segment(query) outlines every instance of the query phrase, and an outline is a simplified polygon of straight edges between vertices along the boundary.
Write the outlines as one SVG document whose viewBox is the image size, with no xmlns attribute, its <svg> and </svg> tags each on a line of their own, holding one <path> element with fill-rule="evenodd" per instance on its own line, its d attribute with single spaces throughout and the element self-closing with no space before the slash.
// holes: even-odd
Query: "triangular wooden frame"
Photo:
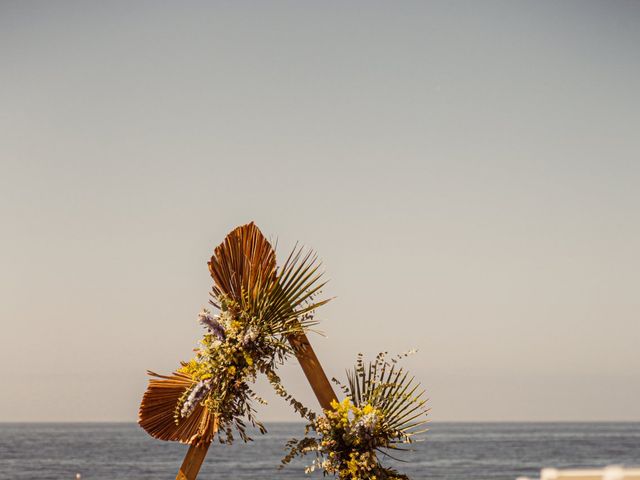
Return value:
<svg viewBox="0 0 640 480">
<path fill-rule="evenodd" d="M 176 372 L 169 376 L 159 375 L 149 372 L 153 376 L 143 397 L 140 409 L 139 424 L 150 434 L 156 438 L 191 444 L 177 475 L 176 480 L 195 480 L 218 428 L 217 417 L 211 417 L 205 407 L 199 406 L 184 424 L 176 426 L 171 417 L 167 418 L 167 411 L 171 412 L 173 405 L 191 380 L 182 373 Z M 257 284 L 264 278 L 273 278 L 276 270 L 275 250 L 262 234 L 256 225 L 252 222 L 236 228 L 226 236 L 223 242 L 216 248 L 209 264 L 209 269 L 214 282 L 214 293 L 219 292 L 237 297 L 245 291 L 254 293 Z M 315 394 L 322 409 L 330 409 L 332 401 L 338 399 L 305 333 L 297 333 L 289 336 L 288 340 Z"/>
</svg>

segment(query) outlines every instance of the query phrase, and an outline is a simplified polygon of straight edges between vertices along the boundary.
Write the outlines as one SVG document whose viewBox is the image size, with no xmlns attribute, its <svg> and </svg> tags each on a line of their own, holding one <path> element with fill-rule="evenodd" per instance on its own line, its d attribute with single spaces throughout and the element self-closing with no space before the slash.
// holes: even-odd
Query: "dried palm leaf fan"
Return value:
<svg viewBox="0 0 640 480">
<path fill-rule="evenodd" d="M 322 407 L 327 409 L 336 396 L 305 335 L 308 328 L 314 324 L 313 311 L 328 300 L 314 301 L 315 296 L 323 285 L 317 259 L 312 252 L 304 253 L 301 248 L 294 248 L 281 269 L 277 269 L 274 249 L 254 224 L 250 223 L 233 230 L 215 250 L 208 266 L 214 281 L 210 302 L 220 313 L 215 316 L 205 309 L 200 315 L 200 321 L 207 330 L 193 359 L 183 363 L 179 370 L 167 376 L 153 374 L 140 406 L 139 424 L 153 437 L 163 440 L 176 441 L 192 445 L 176 478 L 190 480 L 195 479 L 211 442 L 218 432 L 223 432 L 227 443 L 233 442 L 233 426 L 245 441 L 250 440 L 245 431 L 245 421 L 265 432 L 264 427 L 256 420 L 252 401 L 263 402 L 251 389 L 250 385 L 259 373 L 265 374 L 280 396 L 284 396 L 301 415 L 307 415 L 307 409 L 286 393 L 275 371 L 292 353 L 296 355 Z"/>
</svg>

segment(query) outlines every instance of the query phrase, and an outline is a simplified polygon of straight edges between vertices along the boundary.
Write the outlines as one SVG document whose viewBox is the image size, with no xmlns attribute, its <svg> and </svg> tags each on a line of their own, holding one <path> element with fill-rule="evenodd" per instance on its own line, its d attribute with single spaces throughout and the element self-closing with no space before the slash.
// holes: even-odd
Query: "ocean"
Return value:
<svg viewBox="0 0 640 480">
<path fill-rule="evenodd" d="M 413 479 L 484 480 L 495 479 L 514 480 L 519 476 L 536 476 L 542 467 L 597 467 L 615 464 L 640 465 L 640 423 L 432 423 L 422 442 L 414 444 L 414 450 L 403 456 L 406 463 L 389 462 Z M 13 480 L 30 479 L 73 480 L 78 472 L 84 480 L 114 480 L 173 479 L 188 447 L 152 439 L 134 423 L 55 424 L 51 423 L 34 424 L 0 423 L 0 479 Z M 232 446 L 213 444 L 198 479 L 241 478 L 245 479 L 322 478 L 320 473 L 304 475 L 304 460 L 278 470 L 284 444 L 289 438 L 303 435 L 303 425 L 291 423 L 267 423 L 268 432 L 265 436 L 255 435 L 255 441 L 248 444 L 238 442 Z"/>
</svg>

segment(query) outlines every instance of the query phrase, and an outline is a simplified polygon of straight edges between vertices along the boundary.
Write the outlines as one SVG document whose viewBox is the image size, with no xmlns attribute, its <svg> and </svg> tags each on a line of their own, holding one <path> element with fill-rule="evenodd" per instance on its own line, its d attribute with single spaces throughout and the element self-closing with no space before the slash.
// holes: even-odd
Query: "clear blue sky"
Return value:
<svg viewBox="0 0 640 480">
<path fill-rule="evenodd" d="M 200 334 L 195 315 L 207 301 L 210 284 L 206 263 L 214 247 L 233 226 L 253 220 L 285 250 L 299 240 L 319 251 L 331 281 L 326 293 L 338 298 L 318 314 L 327 337 L 312 339 L 329 374 L 339 376 L 359 352 L 421 350 L 408 364 L 430 392 L 434 420 L 640 420 L 640 248 L 640 2 L 294 2 L 0 2 L 0 292 L 0 363 L 3 368 L 0 420 L 135 420 L 147 369 L 168 372 L 189 356 Z M 312 405 L 316 404 L 296 364 L 283 369 L 284 384 Z M 260 415 L 267 420 L 292 418 L 286 407 L 276 399 Z"/>
</svg>

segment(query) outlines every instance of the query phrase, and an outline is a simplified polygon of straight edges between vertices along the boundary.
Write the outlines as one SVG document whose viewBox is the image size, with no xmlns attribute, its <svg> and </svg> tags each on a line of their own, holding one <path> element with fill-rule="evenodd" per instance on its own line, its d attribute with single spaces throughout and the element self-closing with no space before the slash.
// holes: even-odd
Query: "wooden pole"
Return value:
<svg viewBox="0 0 640 480">
<path fill-rule="evenodd" d="M 195 480 L 200 470 L 202 464 L 205 458 L 211 442 L 191 445 L 190 446 L 178 473 L 176 480 Z"/>
<path fill-rule="evenodd" d="M 289 337 L 289 341 L 295 352 L 298 360 L 322 408 L 326 410 L 331 408 L 331 402 L 338 399 L 322 367 L 305 334 L 304 334 Z"/>
</svg>

